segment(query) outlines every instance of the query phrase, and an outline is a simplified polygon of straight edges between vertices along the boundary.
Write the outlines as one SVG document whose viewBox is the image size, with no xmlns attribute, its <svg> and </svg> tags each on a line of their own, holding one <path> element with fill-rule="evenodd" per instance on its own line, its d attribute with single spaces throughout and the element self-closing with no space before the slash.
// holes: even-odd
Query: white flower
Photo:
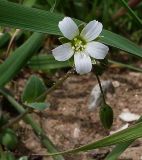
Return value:
<svg viewBox="0 0 142 160">
<path fill-rule="evenodd" d="M 95 20 L 92 21 L 87 24 L 81 32 L 80 34 L 79 29 L 75 22 L 69 17 L 65 17 L 62 21 L 60 21 L 58 26 L 63 35 L 69 40 L 69 42 L 59 46 L 56 48 L 52 50 L 54 56 L 56 60 L 61 61 L 65 61 L 69 59 L 74 55 L 74 60 L 76 72 L 80 74 L 84 74 L 90 72 L 92 68 L 92 64 L 90 56 L 96 59 L 104 59 L 106 55 L 108 52 L 109 48 L 105 45 L 99 42 L 93 41 L 94 40 L 99 36 L 102 31 L 103 26 L 102 25 L 101 23 Z"/>
</svg>

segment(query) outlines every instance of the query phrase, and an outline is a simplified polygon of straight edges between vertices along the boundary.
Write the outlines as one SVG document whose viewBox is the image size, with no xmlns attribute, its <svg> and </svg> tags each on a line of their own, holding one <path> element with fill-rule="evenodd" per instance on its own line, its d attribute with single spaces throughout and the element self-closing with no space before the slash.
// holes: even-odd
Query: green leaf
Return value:
<svg viewBox="0 0 142 160">
<path fill-rule="evenodd" d="M 50 104 L 48 103 L 42 103 L 38 102 L 40 103 L 36 102 L 38 103 L 28 103 L 27 106 L 32 108 L 35 109 L 42 111 L 47 108 L 49 108 Z"/>
<path fill-rule="evenodd" d="M 106 160 L 114 160 L 118 159 L 118 158 L 122 153 L 122 151 L 123 153 L 125 149 L 127 149 L 132 142 L 133 141 L 129 141 L 129 142 L 122 143 L 117 145 L 112 151 L 112 152 L 109 153 L 105 159 Z"/>
<path fill-rule="evenodd" d="M 15 149 L 16 148 L 18 144 L 18 140 L 16 135 L 14 131 L 12 129 L 8 128 L 6 128 L 2 133 L 1 138 L 1 142 L 6 148 L 11 149 Z"/>
<path fill-rule="evenodd" d="M 142 49 L 136 45 L 136 44 L 125 38 L 121 36 L 106 30 L 103 30 L 102 34 L 100 35 L 105 37 L 101 37 L 99 41 L 103 43 L 117 48 L 123 50 L 136 56 L 142 57 Z"/>
<path fill-rule="evenodd" d="M 0 48 L 1 48 L 7 45 L 11 37 L 9 33 L 5 33 L 1 36 L 0 37 Z"/>
<path fill-rule="evenodd" d="M 93 143 L 91 143 L 82 147 L 78 148 L 77 151 L 84 151 L 91 150 L 97 148 L 104 147 L 112 145 L 119 144 L 123 142 L 124 142 L 135 139 L 141 137 L 142 137 L 142 122 L 138 124 L 133 125 L 135 126 L 129 127 L 129 128 L 114 134 L 110 136 L 104 138 L 100 140 Z"/>
<path fill-rule="evenodd" d="M 39 32 L 52 34 L 55 35 L 62 35 L 60 31 L 59 30 L 58 25 L 59 21 L 63 19 L 64 16 L 54 13 L 48 12 L 50 11 L 45 11 L 33 8 L 29 8 L 15 3 L 9 2 L 7 2 L 3 0 L 1 0 L 0 3 L 0 25 L 3 26 L 9 26 L 17 28 L 19 28 L 27 30 Z M 102 34 L 101 35 L 100 42 L 102 42 L 106 44 L 120 49 L 130 53 L 137 56 L 142 57 L 142 49 L 132 42 L 127 39 L 123 37 L 106 30 L 103 30 Z M 78 25 L 83 23 L 82 21 L 76 20 L 76 21 Z"/>
<path fill-rule="evenodd" d="M 38 0 L 23 0 L 24 7 L 25 6 L 32 7 L 36 2 Z"/>
<path fill-rule="evenodd" d="M 113 121 L 113 112 L 112 108 L 108 105 L 107 104 L 103 104 L 100 109 L 100 119 L 102 123 L 102 125 L 103 125 L 105 129 L 110 129 L 112 125 Z"/>
<path fill-rule="evenodd" d="M 57 69 L 61 68 L 72 67 L 73 65 L 73 61 L 63 61 L 65 62 L 56 61 L 54 57 L 50 54 L 44 55 L 46 54 L 41 54 L 39 55 L 33 56 L 29 62 L 28 61 L 28 66 L 33 69 L 36 70 L 48 71 L 52 69 Z M 116 61 L 112 60 L 108 60 L 109 63 L 115 64 L 121 67 L 127 68 L 135 71 L 142 72 L 142 69 L 134 66 L 130 64 L 126 64 Z M 99 62 L 102 64 L 98 66 L 99 65 L 94 65 L 95 67 L 95 72 L 97 71 L 96 75 L 101 75 L 102 73 L 106 68 L 107 64 L 106 59 L 103 60 Z"/>
<path fill-rule="evenodd" d="M 136 140 L 134 139 L 131 141 L 128 141 L 124 143 L 117 144 L 113 150 L 112 149 L 112 153 L 111 151 L 107 156 L 105 160 L 114 160 L 118 159 L 118 157 L 128 148 L 129 144 L 130 146 L 133 142 L 134 141 Z M 142 122 L 142 116 L 141 116 L 136 123 Z"/>
<path fill-rule="evenodd" d="M 44 35 L 39 33 L 34 33 L 22 46 L 18 48 L 8 57 L 4 63 L 0 65 L 0 74 L 1 72 L 0 79 L 0 87 L 4 86 L 7 83 L 14 77 L 27 62 L 33 55 L 41 45 L 42 42 L 44 38 Z"/>
<path fill-rule="evenodd" d="M 52 69 L 56 69 L 68 67 L 73 66 L 71 65 L 73 64 L 68 61 L 62 62 L 54 60 L 56 59 L 51 55 L 40 55 L 36 56 L 32 57 L 33 58 L 29 61 L 28 66 L 33 69 L 36 70 L 48 71 Z"/>
<path fill-rule="evenodd" d="M 27 82 L 27 83 L 24 89 L 22 96 L 22 101 L 26 103 L 30 103 L 35 102 L 37 97 L 41 96 L 46 90 L 46 87 L 42 80 L 40 79 L 36 76 L 31 76 Z M 45 100 L 45 96 L 43 97 L 42 98 L 37 101 L 40 101 L 41 102 Z"/>
<path fill-rule="evenodd" d="M 16 28 L 26 29 L 27 30 L 39 32 L 48 33 L 56 35 L 61 35 L 61 33 L 58 28 L 58 22 L 63 19 L 64 16 L 59 15 L 54 13 L 52 13 L 49 11 L 45 11 L 38 9 L 28 7 L 14 3 L 1 0 L 0 3 L 0 25 L 3 26 L 10 26 Z"/>
</svg>

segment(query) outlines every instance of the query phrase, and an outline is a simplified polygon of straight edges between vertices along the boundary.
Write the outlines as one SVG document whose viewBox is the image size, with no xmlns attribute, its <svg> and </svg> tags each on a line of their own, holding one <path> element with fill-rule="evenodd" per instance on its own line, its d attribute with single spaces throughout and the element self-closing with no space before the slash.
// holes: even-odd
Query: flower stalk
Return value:
<svg viewBox="0 0 142 160">
<path fill-rule="evenodd" d="M 70 70 L 61 78 L 50 88 L 47 90 L 41 95 L 34 100 L 37 101 L 43 97 L 47 96 L 48 95 L 55 90 L 60 86 L 61 86 L 66 79 L 74 73 L 74 70 L 72 69 Z"/>
<path fill-rule="evenodd" d="M 100 89 L 102 95 L 103 101 L 103 105 L 106 104 L 105 96 L 103 90 L 99 76 L 96 74 L 96 76 Z"/>
</svg>

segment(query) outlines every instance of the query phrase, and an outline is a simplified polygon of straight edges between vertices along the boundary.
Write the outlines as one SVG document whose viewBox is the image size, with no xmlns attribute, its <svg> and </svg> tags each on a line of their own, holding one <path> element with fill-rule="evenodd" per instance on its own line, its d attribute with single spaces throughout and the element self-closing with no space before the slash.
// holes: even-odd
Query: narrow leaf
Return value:
<svg viewBox="0 0 142 160">
<path fill-rule="evenodd" d="M 54 57 L 51 55 L 39 55 L 37 56 L 31 57 L 33 58 L 29 61 L 28 66 L 33 69 L 37 70 L 48 71 L 52 69 L 58 69 L 67 67 L 71 67 L 72 65 L 73 64 L 68 61 L 62 62 L 56 61 Z"/>
<path fill-rule="evenodd" d="M 11 36 L 10 35 L 9 33 L 5 33 L 1 36 L 0 37 L 0 48 L 1 48 L 7 45 L 9 41 Z"/>
<path fill-rule="evenodd" d="M 85 151 L 93 150 L 98 148 L 105 147 L 118 144 L 122 144 L 122 143 L 126 142 L 142 137 L 142 122 L 139 123 L 134 125 L 133 126 L 116 133 L 110 136 L 108 136 L 102 139 L 86 145 L 82 146 L 81 147 L 70 150 L 69 150 L 62 152 L 51 154 L 48 155 L 55 155 L 68 153 L 72 153 L 84 151 L 87 152 Z"/>
<path fill-rule="evenodd" d="M 125 38 L 121 36 L 106 30 L 103 30 L 102 34 L 100 35 L 105 36 L 100 38 L 100 42 L 104 43 L 106 44 L 117 48 L 123 50 L 136 56 L 142 57 L 142 49 L 136 45 L 136 44 Z"/>
<path fill-rule="evenodd" d="M 112 151 L 113 152 L 109 153 L 105 159 L 106 160 L 114 160 L 118 159 L 118 158 L 122 153 L 122 152 L 126 151 L 124 150 L 127 149 L 132 142 L 133 141 L 129 141 L 129 142 L 122 143 L 117 145 Z"/>
<path fill-rule="evenodd" d="M 17 49 L 8 57 L 4 63 L 0 65 L 0 74 L 1 72 L 0 81 L 0 87 L 4 86 L 7 83 L 14 77 L 27 62 L 33 55 L 41 45 L 42 42 L 44 38 L 44 35 L 39 33 L 34 33 L 22 46 Z"/>
<path fill-rule="evenodd" d="M 128 147 L 130 145 L 134 142 L 132 141 L 135 141 L 135 139 L 131 141 L 128 141 L 124 143 L 117 144 L 113 150 L 112 149 L 112 153 L 111 151 L 107 156 L 105 160 L 114 160 L 118 159 L 118 158 Z M 142 122 L 142 115 L 137 122 L 136 123 Z"/>
<path fill-rule="evenodd" d="M 52 34 L 55 35 L 62 35 L 60 31 L 59 30 L 58 25 L 59 21 L 63 19 L 64 16 L 56 13 L 52 13 L 48 11 L 38 10 L 40 9 L 30 8 L 14 3 L 1 0 L 0 3 L 0 25 L 3 26 L 10 26 L 15 28 L 19 28 L 27 30 L 39 32 Z M 142 57 L 142 49 L 136 45 L 134 43 L 123 37 L 106 30 L 103 30 L 100 41 L 106 44 L 120 49 L 130 53 L 137 56 Z M 83 22 L 78 20 L 74 20 L 76 21 L 78 25 L 82 24 Z"/>
</svg>

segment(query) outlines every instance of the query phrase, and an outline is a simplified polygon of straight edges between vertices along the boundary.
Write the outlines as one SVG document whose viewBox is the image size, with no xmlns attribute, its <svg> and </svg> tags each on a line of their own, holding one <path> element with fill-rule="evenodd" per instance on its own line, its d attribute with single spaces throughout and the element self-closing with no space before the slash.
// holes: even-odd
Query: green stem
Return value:
<svg viewBox="0 0 142 160">
<path fill-rule="evenodd" d="M 50 153 L 54 153 L 58 151 L 57 150 L 53 144 L 50 140 L 46 135 L 43 129 L 41 128 L 40 127 L 32 118 L 30 115 L 25 115 L 24 117 L 24 121 L 29 124 L 30 124 L 33 129 L 35 133 L 40 139 L 43 145 L 47 148 Z M 0 93 L 2 93 L 13 106 L 18 112 L 22 114 L 23 113 L 25 113 L 25 110 L 22 105 L 21 105 L 17 102 L 16 101 L 6 90 L 2 89 L 0 89 Z M 64 160 L 63 156 L 59 155 L 57 156 L 53 156 L 53 159 L 56 160 Z"/>
<path fill-rule="evenodd" d="M 106 104 L 105 96 L 102 88 L 101 82 L 98 75 L 96 73 L 96 76 L 100 89 L 102 96 L 103 100 L 103 104 Z"/>
<path fill-rule="evenodd" d="M 37 101 L 43 97 L 47 96 L 49 94 L 59 87 L 60 86 L 61 86 L 64 81 L 72 74 L 74 73 L 74 70 L 73 69 L 69 70 L 66 74 L 67 75 L 65 75 L 56 82 L 51 88 L 47 90 L 41 95 L 34 100 Z"/>
</svg>

